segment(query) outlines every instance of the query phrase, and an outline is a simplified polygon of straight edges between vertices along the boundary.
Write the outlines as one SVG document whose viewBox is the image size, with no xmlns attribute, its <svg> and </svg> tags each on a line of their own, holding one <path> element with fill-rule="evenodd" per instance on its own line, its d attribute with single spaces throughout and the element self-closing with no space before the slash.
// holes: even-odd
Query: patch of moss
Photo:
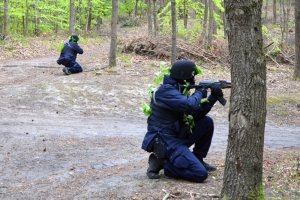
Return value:
<svg viewBox="0 0 300 200">
<path fill-rule="evenodd" d="M 267 102 L 267 106 L 278 106 L 286 104 L 290 104 L 295 105 L 300 102 L 300 94 L 294 94 L 292 95 L 276 96 L 268 97 Z"/>
</svg>

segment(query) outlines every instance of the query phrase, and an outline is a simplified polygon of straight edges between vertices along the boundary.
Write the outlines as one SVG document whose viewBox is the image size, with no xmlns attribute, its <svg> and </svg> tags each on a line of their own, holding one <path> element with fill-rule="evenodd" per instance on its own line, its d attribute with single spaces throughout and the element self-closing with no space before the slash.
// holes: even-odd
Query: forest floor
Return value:
<svg viewBox="0 0 300 200">
<path fill-rule="evenodd" d="M 170 199 L 217 199 L 221 190 L 228 130 L 228 104 L 224 107 L 217 104 L 209 114 L 215 121 L 215 133 L 207 161 L 217 165 L 218 170 L 210 174 L 205 183 L 200 184 L 171 179 L 164 176 L 158 180 L 149 180 L 146 175 L 148 153 L 144 152 L 140 147 L 147 126 L 145 118 L 139 108 L 143 101 L 148 101 L 147 86 L 153 82 L 154 74 L 159 71 L 160 60 L 140 56 L 133 54 L 118 54 L 118 66 L 113 69 L 99 69 L 108 65 L 109 37 L 96 37 L 83 44 L 84 54 L 78 56 L 78 62 L 85 68 L 83 73 L 67 76 L 63 75 L 62 68 L 55 63 L 59 53 L 52 49 L 45 47 L 47 43 L 37 40 L 32 41 L 27 47 L 15 45 L 11 50 L 3 45 L 0 50 L 0 135 L 0 199 L 162 199 L 168 195 Z M 268 94 L 268 109 L 265 139 L 264 162 L 264 188 L 267 199 L 300 199 L 300 82 L 292 81 L 293 66 L 285 65 L 279 66 L 268 62 L 267 80 Z M 230 68 L 222 66 L 202 63 L 204 75 L 198 79 L 230 80 Z M 122 29 L 119 37 L 120 45 L 134 36 L 137 37 L 143 32 L 138 29 Z M 225 96 L 229 100 L 230 90 L 225 90 Z M 51 42 L 63 42 L 59 39 L 52 38 Z"/>
</svg>

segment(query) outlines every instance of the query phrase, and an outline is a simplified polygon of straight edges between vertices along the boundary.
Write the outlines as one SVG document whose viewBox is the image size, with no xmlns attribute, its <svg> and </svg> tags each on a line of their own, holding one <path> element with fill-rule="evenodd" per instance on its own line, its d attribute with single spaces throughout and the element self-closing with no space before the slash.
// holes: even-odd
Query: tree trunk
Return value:
<svg viewBox="0 0 300 200">
<path fill-rule="evenodd" d="M 154 27 L 153 25 L 154 29 L 154 36 L 157 36 L 158 32 L 158 24 L 157 11 L 157 7 L 156 0 L 153 0 L 153 23 Z"/>
<path fill-rule="evenodd" d="M 112 0 L 112 11 L 111 28 L 111 39 L 110 48 L 109 63 L 109 67 L 113 67 L 116 66 L 116 59 L 117 41 L 117 29 L 118 11 L 118 0 Z"/>
<path fill-rule="evenodd" d="M 223 180 L 222 197 L 226 199 L 262 199 L 263 191 L 262 179 L 263 165 L 263 157 L 264 135 L 266 116 L 266 66 L 263 48 L 263 43 L 261 18 L 262 0 L 250 0 L 246 1 L 224 0 L 228 29 L 228 36 L 229 50 L 231 65 L 231 72 L 232 84 L 229 117 L 229 132 L 224 175 Z"/>
<path fill-rule="evenodd" d="M 188 17 L 187 4 L 186 0 L 184 0 L 183 5 L 184 3 L 183 14 L 184 24 L 184 28 L 187 29 Z"/>
<path fill-rule="evenodd" d="M 92 13 L 92 0 L 88 0 L 88 10 L 86 24 L 85 31 L 88 32 L 91 28 L 91 23 L 92 15 L 91 17 Z"/>
<path fill-rule="evenodd" d="M 209 14 L 209 21 L 207 34 L 206 39 L 207 37 L 206 42 L 207 40 L 205 48 L 206 49 L 210 46 L 211 46 L 212 39 L 213 33 L 213 25 L 214 17 L 213 2 L 212 0 L 208 0 Z"/>
<path fill-rule="evenodd" d="M 134 12 L 134 16 L 137 17 L 138 13 L 138 0 L 135 0 L 135 5 Z"/>
<path fill-rule="evenodd" d="M 208 13 L 208 0 L 204 0 L 204 7 L 205 5 L 204 12 L 204 16 L 202 26 L 201 36 L 202 44 L 205 48 L 207 46 L 206 42 L 207 43 L 206 37 L 207 29 Z"/>
<path fill-rule="evenodd" d="M 269 0 L 266 0 L 265 8 L 265 12 L 264 21 L 267 22 L 268 12 L 268 6 Z"/>
<path fill-rule="evenodd" d="M 177 30 L 176 25 L 176 0 L 171 0 L 171 14 L 172 30 L 172 45 L 171 60 L 171 64 L 172 66 L 175 62 L 177 58 L 177 52 L 176 45 L 177 47 L 176 40 L 176 34 Z"/>
<path fill-rule="evenodd" d="M 296 60 L 295 65 L 294 76 L 296 79 L 300 79 L 300 44 L 299 46 L 300 42 L 300 1 L 296 0 L 295 3 L 295 52 Z"/>
<path fill-rule="evenodd" d="M 273 23 L 276 24 L 277 22 L 277 11 L 276 4 L 276 0 L 273 0 Z"/>
<path fill-rule="evenodd" d="M 152 19 L 151 14 L 152 16 L 151 7 L 151 0 L 147 0 L 147 13 L 148 27 L 148 36 L 151 36 L 152 34 Z"/>
<path fill-rule="evenodd" d="M 74 0 L 70 0 L 70 17 L 69 21 L 70 25 L 69 23 L 69 28 L 70 34 L 74 34 L 75 32 L 75 13 Z"/>
<path fill-rule="evenodd" d="M 102 19 L 99 15 L 97 18 L 97 32 L 100 36 L 101 32 Z"/>
<path fill-rule="evenodd" d="M 5 36 L 9 35 L 8 34 L 9 26 L 9 0 L 4 0 L 4 31 L 3 31 Z"/>
<path fill-rule="evenodd" d="M 25 19 L 25 34 L 23 35 L 28 35 L 28 31 L 29 21 L 28 17 L 29 19 L 29 9 L 28 0 L 26 0 L 26 4 Z"/>
</svg>

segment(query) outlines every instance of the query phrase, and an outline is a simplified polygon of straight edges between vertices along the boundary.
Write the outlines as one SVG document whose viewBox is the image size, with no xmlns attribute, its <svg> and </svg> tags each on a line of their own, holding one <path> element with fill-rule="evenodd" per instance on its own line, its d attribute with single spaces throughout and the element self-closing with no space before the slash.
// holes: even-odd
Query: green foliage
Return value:
<svg viewBox="0 0 300 200">
<path fill-rule="evenodd" d="M 130 16 L 134 11 L 135 4 L 135 0 L 124 0 L 120 1 L 119 15 L 126 15 Z"/>
<path fill-rule="evenodd" d="M 182 38 L 191 42 L 195 41 L 195 40 L 198 36 L 201 30 L 201 26 L 197 23 L 193 24 L 191 28 L 188 29 L 184 28 L 184 26 L 183 21 L 179 21 L 178 23 L 177 21 L 178 33 L 177 31 L 177 36 L 178 38 Z"/>
<path fill-rule="evenodd" d="M 14 0 L 9 2 L 9 14 L 10 22 L 9 26 L 10 30 L 10 34 L 14 33 L 21 34 L 25 33 L 25 27 L 26 13 L 28 13 L 28 35 L 37 35 L 56 32 L 56 30 L 61 31 L 68 31 L 69 27 L 69 23 L 70 9 L 69 1 L 63 0 L 29 0 L 26 8 L 26 0 Z M 92 25 L 97 25 L 97 17 L 99 16 L 103 18 L 111 15 L 111 0 L 92 0 L 92 14 L 91 12 L 92 20 L 91 19 Z M 79 1 L 75 1 L 76 27 L 76 31 L 81 30 L 85 27 L 88 11 L 88 0 L 83 0 Z M 3 1 L 1 1 L 0 6 L 3 7 Z M 1 8 L 0 14 L 3 16 Z"/>
<path fill-rule="evenodd" d="M 196 1 L 190 0 L 176 0 L 176 4 L 177 32 L 177 37 L 182 38 L 191 42 L 192 42 L 197 38 L 201 31 L 201 26 L 202 26 L 201 22 L 204 17 L 204 5 Z M 158 15 L 161 29 L 163 33 L 169 33 L 172 31 L 171 26 L 171 11 L 170 7 L 172 3 L 168 2 Z M 186 11 L 188 15 L 195 12 L 197 21 L 191 24 L 191 19 L 189 16 L 189 28 L 185 28 L 182 19 Z M 217 24 L 219 29 L 221 29 L 223 24 L 223 20 L 221 16 L 216 12 L 214 14 L 214 18 Z M 213 0 L 216 7 L 222 12 L 224 12 L 224 8 L 222 5 L 224 0 Z"/>
<path fill-rule="evenodd" d="M 264 25 L 262 25 L 262 30 L 263 36 L 268 37 L 269 36 L 269 32 L 266 26 Z"/>
<path fill-rule="evenodd" d="M 153 93 L 156 89 L 162 82 L 165 75 L 169 75 L 170 73 L 170 67 L 166 66 L 166 63 L 162 62 L 160 64 L 160 70 L 159 72 L 155 74 L 154 82 L 155 86 L 151 85 L 148 86 L 148 93 L 151 101 L 153 94 Z M 183 122 L 186 127 L 189 128 L 189 132 L 192 133 L 192 129 L 196 126 L 195 125 L 194 119 L 192 115 L 184 114 L 183 118 Z M 148 103 L 143 102 L 140 108 L 140 109 L 144 114 L 147 118 L 148 117 L 151 115 L 152 111 L 150 104 Z M 187 89 L 189 85 L 189 83 L 187 82 L 185 82 L 183 91 L 183 95 L 188 96 L 190 96 L 191 95 L 190 90 Z M 197 65 L 195 75 L 202 75 L 202 69 L 198 66 Z"/>
<path fill-rule="evenodd" d="M 213 0 L 214 5 L 222 12 L 226 11 L 225 10 L 225 9 L 222 4 L 223 4 L 223 0 Z"/>
<path fill-rule="evenodd" d="M 152 110 L 149 104 L 148 104 L 144 102 L 143 101 L 141 108 L 141 109 L 145 116 L 149 117 L 151 115 L 152 111 Z"/>
</svg>

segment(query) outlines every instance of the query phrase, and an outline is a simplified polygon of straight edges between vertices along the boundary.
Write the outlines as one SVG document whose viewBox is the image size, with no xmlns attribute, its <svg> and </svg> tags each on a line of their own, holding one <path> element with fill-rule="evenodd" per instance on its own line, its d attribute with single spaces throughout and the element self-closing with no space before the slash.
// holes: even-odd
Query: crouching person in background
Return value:
<svg viewBox="0 0 300 200">
<path fill-rule="evenodd" d="M 83 54 L 83 50 L 78 44 L 79 37 L 76 35 L 72 35 L 69 40 L 69 42 L 65 43 L 61 51 L 61 53 L 59 59 L 58 58 L 57 63 L 60 65 L 64 65 L 63 72 L 67 75 L 69 75 L 75 73 L 79 73 L 83 71 L 81 66 L 76 62 L 77 54 Z"/>
</svg>

